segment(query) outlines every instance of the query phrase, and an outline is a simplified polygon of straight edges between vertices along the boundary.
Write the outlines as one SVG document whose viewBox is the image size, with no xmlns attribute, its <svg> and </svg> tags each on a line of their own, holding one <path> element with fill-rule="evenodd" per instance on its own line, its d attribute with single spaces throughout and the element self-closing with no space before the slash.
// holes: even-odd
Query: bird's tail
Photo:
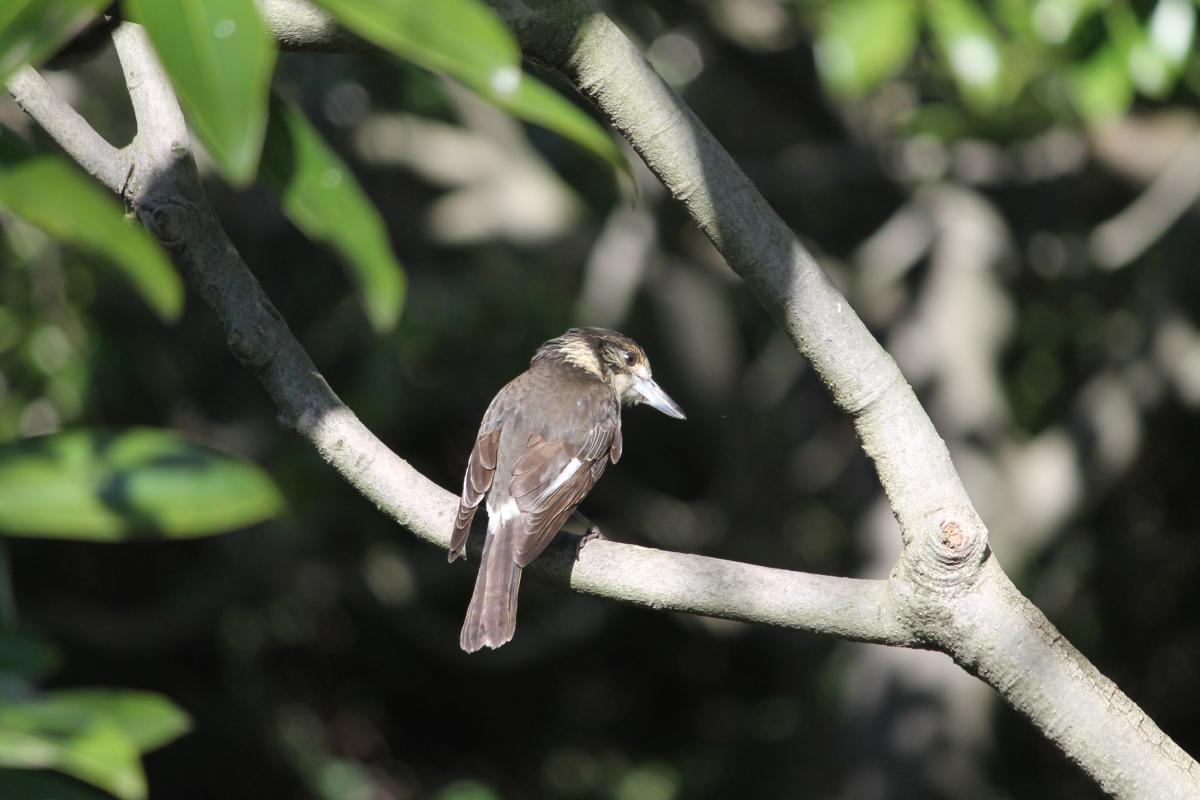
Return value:
<svg viewBox="0 0 1200 800">
<path fill-rule="evenodd" d="M 497 648 L 511 640 L 515 632 L 517 609 L 517 598 L 522 568 L 514 563 L 513 552 L 515 533 L 508 525 L 502 523 L 488 533 L 474 589 L 460 636 L 460 647 L 467 652 L 474 652 L 484 647 Z"/>
</svg>

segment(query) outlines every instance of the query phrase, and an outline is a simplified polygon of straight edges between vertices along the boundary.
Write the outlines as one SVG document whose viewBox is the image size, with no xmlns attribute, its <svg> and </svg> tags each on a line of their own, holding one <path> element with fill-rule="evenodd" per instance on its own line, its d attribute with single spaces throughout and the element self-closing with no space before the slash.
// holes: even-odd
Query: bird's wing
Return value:
<svg viewBox="0 0 1200 800">
<path fill-rule="evenodd" d="M 474 516 L 480 503 L 492 485 L 498 457 L 500 434 L 500 428 L 485 433 L 481 432 L 470 454 L 450 546 L 449 560 L 452 561 L 465 553 L 465 546 Z"/>
<path fill-rule="evenodd" d="M 509 491 L 519 510 L 525 536 L 519 538 L 514 559 L 519 566 L 526 566 L 544 550 L 567 519 L 599 479 L 608 463 L 615 436 L 619 436 L 619 417 L 613 416 L 597 423 L 589 429 L 583 439 L 574 443 L 551 441 L 538 434 L 531 436 L 525 450 L 515 463 Z"/>
</svg>

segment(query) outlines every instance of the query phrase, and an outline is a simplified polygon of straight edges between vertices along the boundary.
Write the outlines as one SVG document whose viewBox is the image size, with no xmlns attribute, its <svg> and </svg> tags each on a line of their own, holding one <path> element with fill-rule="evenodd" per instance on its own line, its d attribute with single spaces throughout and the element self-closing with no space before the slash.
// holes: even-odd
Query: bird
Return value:
<svg viewBox="0 0 1200 800">
<path fill-rule="evenodd" d="M 611 329 L 589 327 L 572 329 L 540 345 L 527 370 L 503 387 L 489 404 L 469 457 L 448 554 L 450 563 L 464 554 L 472 521 L 480 505 L 484 503 L 489 521 L 481 561 L 460 637 L 460 647 L 469 654 L 484 647 L 497 648 L 510 641 L 515 633 L 518 590 L 523 569 L 542 553 L 611 463 L 616 463 L 622 456 L 621 408 L 643 403 L 671 417 L 687 419 L 679 405 L 654 381 L 646 353 L 632 338 Z M 586 541 L 600 532 L 591 523 Z"/>
</svg>

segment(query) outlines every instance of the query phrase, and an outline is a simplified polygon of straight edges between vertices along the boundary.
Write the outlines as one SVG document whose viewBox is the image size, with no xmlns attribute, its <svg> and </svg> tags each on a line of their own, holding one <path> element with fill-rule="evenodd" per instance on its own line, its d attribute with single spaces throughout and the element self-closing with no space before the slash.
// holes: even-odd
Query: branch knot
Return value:
<svg viewBox="0 0 1200 800">
<path fill-rule="evenodd" d="M 186 248 L 188 210 L 184 204 L 170 199 L 162 199 L 157 202 L 144 206 L 147 212 L 141 215 L 144 223 L 150 231 L 167 250 L 177 254 Z"/>
<path fill-rule="evenodd" d="M 923 588 L 941 595 L 956 595 L 968 590 L 975 584 L 988 553 L 987 529 L 973 508 L 966 505 L 940 508 L 927 515 L 906 548 L 903 558 L 906 573 L 911 580 Z"/>
<path fill-rule="evenodd" d="M 248 324 L 230 322 L 226 339 L 229 349 L 242 365 L 257 373 L 271 363 L 275 358 L 281 346 L 277 330 L 263 320 L 257 320 Z"/>
</svg>

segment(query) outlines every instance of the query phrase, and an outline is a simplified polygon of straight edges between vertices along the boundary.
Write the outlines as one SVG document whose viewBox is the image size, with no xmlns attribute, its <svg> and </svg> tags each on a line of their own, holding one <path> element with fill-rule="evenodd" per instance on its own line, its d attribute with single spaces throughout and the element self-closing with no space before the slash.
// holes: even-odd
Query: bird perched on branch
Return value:
<svg viewBox="0 0 1200 800">
<path fill-rule="evenodd" d="M 498 392 L 485 414 L 470 456 L 449 552 L 450 562 L 463 555 L 472 520 L 485 496 L 488 525 L 481 564 L 460 637 L 461 649 L 471 653 L 485 646 L 496 648 L 512 639 L 516 625 L 517 597 L 522 569 L 540 555 L 601 476 L 609 461 L 616 463 L 622 455 L 621 406 L 644 403 L 674 418 L 685 419 L 682 409 L 653 381 L 647 355 L 637 343 L 619 332 L 600 328 L 576 328 L 544 343 L 536 352 L 528 369 Z"/>
</svg>

